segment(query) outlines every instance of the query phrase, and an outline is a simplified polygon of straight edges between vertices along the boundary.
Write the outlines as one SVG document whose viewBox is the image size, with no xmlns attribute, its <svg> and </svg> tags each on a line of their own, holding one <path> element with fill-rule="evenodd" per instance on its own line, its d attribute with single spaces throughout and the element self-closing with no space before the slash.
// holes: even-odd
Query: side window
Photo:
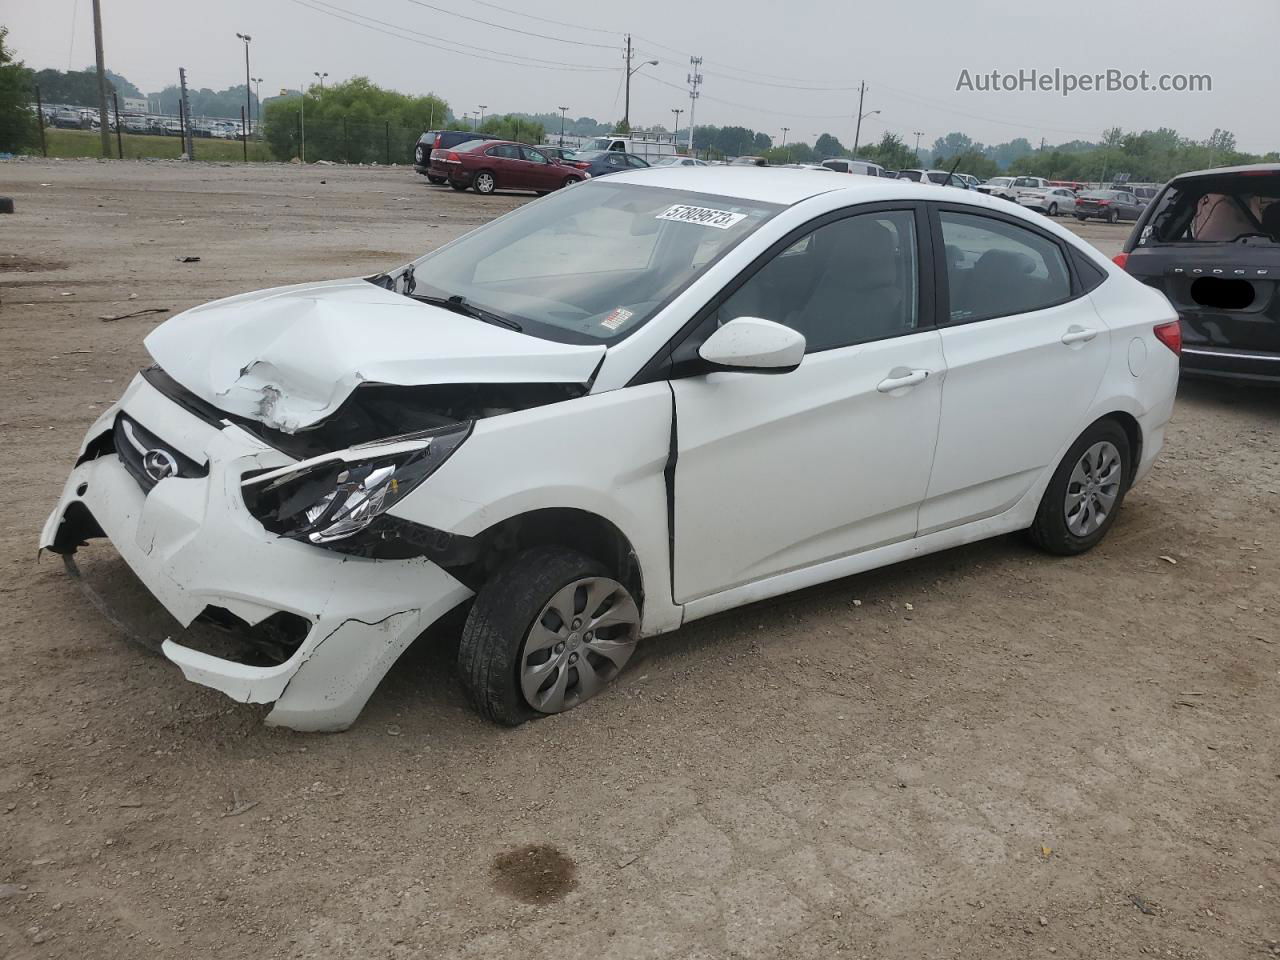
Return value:
<svg viewBox="0 0 1280 960">
<path fill-rule="evenodd" d="M 640 168 L 645 168 L 649 166 L 645 161 L 632 155 L 627 155 L 626 160 L 631 167 Z"/>
<path fill-rule="evenodd" d="M 961 322 L 1030 312 L 1070 299 L 1070 276 L 1061 250 L 1057 243 L 1019 226 L 984 216 L 942 211 L 940 217 L 947 264 L 951 322 Z"/>
<path fill-rule="evenodd" d="M 914 214 L 909 210 L 855 215 L 823 225 L 788 246 L 760 269 L 719 307 L 718 320 L 721 324 L 740 316 L 760 317 L 785 324 L 805 335 L 808 354 L 905 333 L 917 327 L 918 267 Z"/>
<path fill-rule="evenodd" d="M 497 158 L 508 159 L 519 159 L 519 154 L 517 148 L 511 145 L 499 145 L 486 150 L 486 155 Z"/>
<path fill-rule="evenodd" d="M 611 154 L 605 158 L 607 166 L 621 168 L 625 166 L 625 160 L 623 156 L 619 154 Z"/>
<path fill-rule="evenodd" d="M 534 163 L 545 164 L 549 163 L 545 155 L 538 151 L 524 146 L 522 150 L 525 160 Z"/>
</svg>

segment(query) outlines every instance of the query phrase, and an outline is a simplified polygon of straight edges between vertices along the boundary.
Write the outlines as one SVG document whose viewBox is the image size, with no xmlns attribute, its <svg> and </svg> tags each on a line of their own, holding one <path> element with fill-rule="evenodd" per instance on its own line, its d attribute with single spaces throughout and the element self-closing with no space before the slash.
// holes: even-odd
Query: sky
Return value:
<svg viewBox="0 0 1280 960">
<path fill-rule="evenodd" d="M 315 80 L 314 72 L 328 72 L 328 83 L 360 74 L 402 93 L 442 95 L 458 115 L 486 105 L 486 112 L 550 112 L 567 105 L 569 114 L 613 121 L 623 116 L 624 34 L 634 38 L 631 126 L 673 125 L 678 107 L 681 128 L 689 122 L 689 56 L 703 56 L 701 97 L 696 101 L 696 123 L 737 124 L 810 144 L 821 131 L 853 144 L 860 86 L 865 81 L 861 142 L 877 140 L 886 129 L 922 145 L 955 130 L 989 145 L 1021 136 L 1035 144 L 1098 139 L 1108 126 L 1137 130 L 1169 126 L 1194 139 L 1206 139 L 1216 127 L 1232 131 L 1243 150 L 1260 153 L 1280 149 L 1280 111 L 1268 102 L 1276 87 L 1274 40 L 1280 26 L 1278 0 L 1073 0 L 1049 4 L 1027 0 L 805 0 L 642 0 L 625 3 L 575 0 L 128 0 L 102 0 L 106 65 L 150 93 L 176 81 L 179 66 L 186 67 L 190 86 L 220 89 L 244 80 L 244 48 L 236 32 L 251 35 L 251 70 L 265 96 Z M 0 22 L 10 27 L 9 43 L 30 68 L 81 68 L 94 62 L 91 0 L 0 0 Z M 1208 74 L 1212 90 L 1199 92 L 1072 92 L 1037 89 L 982 91 L 983 79 L 994 70 L 1015 78 L 1034 70 L 1047 82 L 1056 70 L 1075 75 L 1148 73 L 1152 85 L 1163 75 Z"/>
</svg>

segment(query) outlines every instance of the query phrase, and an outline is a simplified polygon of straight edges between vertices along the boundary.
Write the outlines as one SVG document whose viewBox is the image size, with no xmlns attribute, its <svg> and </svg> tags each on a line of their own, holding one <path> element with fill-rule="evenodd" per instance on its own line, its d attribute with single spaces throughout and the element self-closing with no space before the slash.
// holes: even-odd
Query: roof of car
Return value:
<svg viewBox="0 0 1280 960">
<path fill-rule="evenodd" d="M 626 183 L 726 196 L 744 200 L 790 206 L 818 195 L 840 190 L 852 195 L 851 202 L 857 202 L 864 195 L 868 201 L 886 199 L 922 199 L 920 183 L 886 178 L 851 176 L 817 177 L 818 171 L 775 166 L 771 167 L 735 166 L 689 167 L 676 165 L 650 168 L 643 173 L 626 172 L 610 175 L 603 183 Z M 930 184 L 923 189 L 947 190 L 971 198 L 984 196 L 956 188 Z"/>
<path fill-rule="evenodd" d="M 1180 180 L 1186 178 L 1240 174 L 1251 174 L 1280 173 L 1280 163 L 1260 163 L 1227 167 L 1213 168 L 1183 173 L 1176 176 L 1172 180 Z"/>
</svg>

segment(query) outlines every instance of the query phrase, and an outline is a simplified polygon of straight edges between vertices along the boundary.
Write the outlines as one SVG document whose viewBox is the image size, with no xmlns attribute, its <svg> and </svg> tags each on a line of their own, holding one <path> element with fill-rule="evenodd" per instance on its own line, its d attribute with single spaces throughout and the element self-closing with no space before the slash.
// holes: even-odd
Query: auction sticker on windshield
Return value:
<svg viewBox="0 0 1280 960">
<path fill-rule="evenodd" d="M 702 207 L 674 204 L 655 218 L 655 219 L 698 224 L 723 229 L 728 229 L 747 217 L 747 214 Z"/>
</svg>

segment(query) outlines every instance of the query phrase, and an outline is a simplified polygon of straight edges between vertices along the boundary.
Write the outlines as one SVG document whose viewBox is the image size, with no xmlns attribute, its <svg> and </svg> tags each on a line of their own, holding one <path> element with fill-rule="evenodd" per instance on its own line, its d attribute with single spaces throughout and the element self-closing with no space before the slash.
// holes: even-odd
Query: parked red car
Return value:
<svg viewBox="0 0 1280 960">
<path fill-rule="evenodd" d="M 464 191 L 470 187 L 482 194 L 490 194 L 497 190 L 529 190 L 543 194 L 591 177 L 589 173 L 561 163 L 533 147 L 510 141 L 476 140 L 459 144 L 451 149 L 434 149 L 430 157 L 430 171 L 432 175 L 445 178 L 455 190 Z"/>
</svg>

